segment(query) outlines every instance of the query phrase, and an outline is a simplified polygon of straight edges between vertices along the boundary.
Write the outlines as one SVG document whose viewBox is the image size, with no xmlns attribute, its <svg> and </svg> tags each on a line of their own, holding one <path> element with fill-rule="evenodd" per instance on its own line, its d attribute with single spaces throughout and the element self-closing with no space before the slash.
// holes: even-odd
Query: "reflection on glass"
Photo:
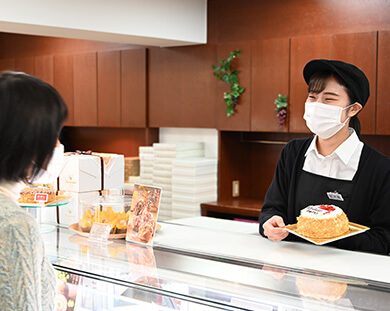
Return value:
<svg viewBox="0 0 390 311">
<path fill-rule="evenodd" d="M 130 267 L 130 271 L 133 276 L 132 278 L 135 282 L 150 286 L 159 288 L 160 286 L 157 271 L 154 253 L 153 252 L 153 248 L 146 246 L 137 245 L 129 243 L 126 243 L 126 249 L 128 260 Z"/>
</svg>

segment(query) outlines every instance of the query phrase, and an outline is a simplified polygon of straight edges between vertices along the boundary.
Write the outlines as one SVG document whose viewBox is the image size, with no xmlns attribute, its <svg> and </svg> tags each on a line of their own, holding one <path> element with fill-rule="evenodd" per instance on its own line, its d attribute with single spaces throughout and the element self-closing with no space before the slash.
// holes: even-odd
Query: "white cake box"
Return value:
<svg viewBox="0 0 390 311">
<path fill-rule="evenodd" d="M 59 179 L 60 190 L 63 190 L 75 192 L 84 192 L 108 189 L 119 189 L 124 187 L 124 156 L 116 154 L 101 154 L 95 153 L 91 155 L 70 153 L 66 153 L 64 166 L 60 174 Z M 103 179 L 101 166 L 102 160 L 103 158 L 104 174 Z"/>
<path fill-rule="evenodd" d="M 92 191 L 90 192 L 86 192 L 82 193 L 76 192 L 66 192 L 65 195 L 70 195 L 72 198 L 69 204 L 61 206 L 59 206 L 59 222 L 60 224 L 68 226 L 75 223 L 79 223 L 79 210 L 81 201 L 88 200 L 95 197 L 99 197 L 99 191 Z"/>
<path fill-rule="evenodd" d="M 96 191 L 86 192 L 82 193 L 66 191 L 62 191 L 61 195 L 72 197 L 67 204 L 58 206 L 58 218 L 59 224 L 63 225 L 68 226 L 75 223 L 78 223 L 79 219 L 79 211 L 80 201 L 89 199 L 93 197 L 98 197 L 100 192 Z M 57 210 L 56 206 L 50 206 L 41 209 L 41 220 L 44 222 L 57 223 Z"/>
<path fill-rule="evenodd" d="M 124 155 L 117 154 L 99 153 L 92 153 L 96 155 L 103 157 L 104 165 L 104 189 L 124 189 Z"/>
</svg>

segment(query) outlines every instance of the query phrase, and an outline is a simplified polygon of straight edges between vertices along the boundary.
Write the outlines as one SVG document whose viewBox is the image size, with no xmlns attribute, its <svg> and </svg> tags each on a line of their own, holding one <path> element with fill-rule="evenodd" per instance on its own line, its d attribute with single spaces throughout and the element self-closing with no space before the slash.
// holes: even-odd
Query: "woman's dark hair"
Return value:
<svg viewBox="0 0 390 311">
<path fill-rule="evenodd" d="M 308 87 L 308 92 L 316 94 L 321 93 L 325 89 L 327 81 L 332 77 L 336 79 L 337 82 L 345 87 L 348 96 L 350 101 L 349 105 L 353 104 L 357 101 L 353 96 L 352 92 L 341 78 L 336 74 L 331 71 L 320 71 L 314 74 L 313 74 L 310 80 Z M 351 127 L 354 129 L 358 136 L 360 136 L 361 128 L 360 122 L 356 114 L 355 116 L 351 117 L 349 125 Z"/>
<path fill-rule="evenodd" d="M 4 181 L 27 181 L 27 179 L 33 177 L 45 166 L 52 156 L 63 123 L 66 119 L 67 115 L 67 108 L 60 94 L 50 85 L 35 77 L 19 72 L 4 72 L 0 74 L 0 180 Z"/>
</svg>

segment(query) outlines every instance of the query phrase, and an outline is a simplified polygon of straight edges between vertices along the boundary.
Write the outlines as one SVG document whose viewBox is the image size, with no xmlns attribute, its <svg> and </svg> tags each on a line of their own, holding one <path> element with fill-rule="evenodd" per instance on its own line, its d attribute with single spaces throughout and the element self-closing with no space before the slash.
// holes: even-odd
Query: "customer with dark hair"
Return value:
<svg viewBox="0 0 390 311">
<path fill-rule="evenodd" d="M 259 218 L 260 226 L 260 234 L 274 241 L 287 240 L 304 240 L 289 234 L 284 225 L 296 223 L 302 209 L 310 205 L 331 204 L 339 206 L 347 215 L 350 221 L 370 227 L 366 232 L 334 242 L 329 245 L 345 249 L 383 254 L 390 254 L 390 159 L 359 140 L 360 126 L 357 115 L 365 105 L 369 97 L 369 83 L 364 73 L 353 65 L 344 62 L 320 59 L 309 62 L 304 69 L 304 78 L 309 87 L 304 116 L 308 128 L 315 134 L 314 138 L 292 140 L 283 149 L 277 165 L 274 178 L 267 192 Z M 338 193 L 330 196 L 329 193 Z"/>
<path fill-rule="evenodd" d="M 1 238 L 0 249 L 0 310 L 54 310 L 55 287 L 56 283 L 53 268 L 45 255 L 43 242 L 38 225 L 34 218 L 24 211 L 17 202 L 21 188 L 25 187 L 25 182 L 31 182 L 45 170 L 56 155 L 56 148 L 60 131 L 67 116 L 67 107 L 59 94 L 53 87 L 37 78 L 23 73 L 11 72 L 0 73 L 0 234 Z"/>
</svg>

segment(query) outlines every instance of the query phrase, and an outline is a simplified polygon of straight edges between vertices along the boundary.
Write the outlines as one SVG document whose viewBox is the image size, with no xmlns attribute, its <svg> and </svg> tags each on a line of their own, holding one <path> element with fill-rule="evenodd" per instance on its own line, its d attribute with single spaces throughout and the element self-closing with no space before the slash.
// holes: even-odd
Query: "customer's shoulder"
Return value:
<svg viewBox="0 0 390 311">
<path fill-rule="evenodd" d="M 31 215 L 26 212 L 17 204 L 13 200 L 6 196 L 0 193 L 0 205 L 1 209 L 0 220 L 0 227 L 6 227 L 9 229 L 26 230 L 31 231 L 36 229 L 37 225 L 36 221 Z"/>
</svg>

